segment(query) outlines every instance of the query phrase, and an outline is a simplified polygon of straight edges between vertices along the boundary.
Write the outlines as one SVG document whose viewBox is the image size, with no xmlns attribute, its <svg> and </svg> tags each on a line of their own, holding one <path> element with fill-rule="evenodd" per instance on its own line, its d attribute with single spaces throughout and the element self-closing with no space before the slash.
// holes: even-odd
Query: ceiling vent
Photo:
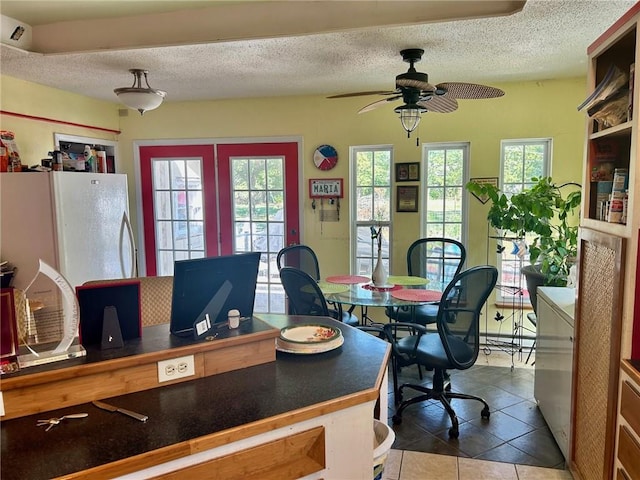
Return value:
<svg viewBox="0 0 640 480">
<path fill-rule="evenodd" d="M 24 23 L 4 15 L 0 15 L 1 19 L 0 34 L 0 40 L 3 45 L 6 45 L 27 51 L 31 49 L 32 45 L 32 27 Z"/>
</svg>

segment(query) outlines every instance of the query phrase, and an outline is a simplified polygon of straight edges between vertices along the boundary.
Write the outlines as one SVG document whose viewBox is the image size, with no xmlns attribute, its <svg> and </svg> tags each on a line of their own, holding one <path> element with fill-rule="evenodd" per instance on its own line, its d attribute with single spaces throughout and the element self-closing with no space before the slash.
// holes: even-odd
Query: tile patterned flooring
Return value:
<svg viewBox="0 0 640 480">
<path fill-rule="evenodd" d="M 391 374 L 389 381 L 389 412 L 388 421 L 397 436 L 386 463 L 383 478 L 387 480 L 427 480 L 431 478 L 443 480 L 477 480 L 482 479 L 501 480 L 569 480 L 573 477 L 565 468 L 564 458 L 537 407 L 534 397 L 534 370 L 531 366 L 533 356 L 528 365 L 516 353 L 513 370 L 511 356 L 493 349 L 489 355 L 481 353 L 475 365 L 467 371 L 451 372 L 453 390 L 483 396 L 491 407 L 491 416 L 488 421 L 480 417 L 481 404 L 475 401 L 453 400 L 452 405 L 458 416 L 460 435 L 458 439 L 448 439 L 450 420 L 440 403 L 435 401 L 421 403 L 410 406 L 403 412 L 403 422 L 399 425 L 393 425 L 391 418 L 395 410 Z M 420 382 L 416 367 L 405 367 L 399 377 L 399 383 L 408 382 L 430 385 L 431 372 L 423 372 L 424 378 Z M 405 399 L 414 394 L 407 389 Z"/>
</svg>

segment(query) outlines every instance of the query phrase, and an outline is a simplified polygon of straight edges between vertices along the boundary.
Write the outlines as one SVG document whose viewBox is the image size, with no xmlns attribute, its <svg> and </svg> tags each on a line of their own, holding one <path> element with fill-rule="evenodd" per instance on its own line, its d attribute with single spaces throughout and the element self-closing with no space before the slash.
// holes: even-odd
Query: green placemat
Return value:
<svg viewBox="0 0 640 480">
<path fill-rule="evenodd" d="M 407 286 L 414 285 L 425 285 L 429 283 L 428 279 L 416 276 L 392 276 L 394 275 L 388 277 L 387 282 L 388 283 L 396 285 L 403 285 Z"/>
<path fill-rule="evenodd" d="M 345 292 L 349 290 L 350 286 L 346 284 L 337 284 L 328 282 L 320 281 L 318 285 L 324 294 L 332 294 Z"/>
</svg>

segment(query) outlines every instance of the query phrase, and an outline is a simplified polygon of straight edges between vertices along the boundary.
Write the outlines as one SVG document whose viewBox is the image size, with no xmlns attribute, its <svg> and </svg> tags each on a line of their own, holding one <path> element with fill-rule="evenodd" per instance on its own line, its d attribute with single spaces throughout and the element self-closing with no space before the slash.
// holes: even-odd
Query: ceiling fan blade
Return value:
<svg viewBox="0 0 640 480">
<path fill-rule="evenodd" d="M 433 85 L 427 82 L 416 79 L 408 78 L 396 78 L 396 87 L 403 87 L 416 88 L 422 91 L 433 92 L 437 89 Z"/>
<path fill-rule="evenodd" d="M 398 94 L 398 91 L 365 91 L 361 92 L 358 92 L 342 94 L 335 95 L 326 97 L 330 99 L 337 98 L 343 98 L 359 96 L 374 95 L 389 95 Z"/>
<path fill-rule="evenodd" d="M 431 112 L 442 113 L 449 113 L 453 112 L 458 109 L 458 103 L 456 99 L 451 97 L 445 96 L 431 96 L 421 100 L 417 103 Z"/>
<path fill-rule="evenodd" d="M 384 105 L 389 102 L 402 98 L 401 94 L 396 96 L 380 100 L 377 101 L 367 105 L 359 110 L 358 113 L 364 113 L 375 109 Z"/>
<path fill-rule="evenodd" d="M 437 89 L 447 90 L 446 95 L 457 99 L 482 99 L 499 97 L 504 95 L 504 91 L 497 88 L 484 85 L 459 82 L 447 82 L 436 85 Z"/>
</svg>

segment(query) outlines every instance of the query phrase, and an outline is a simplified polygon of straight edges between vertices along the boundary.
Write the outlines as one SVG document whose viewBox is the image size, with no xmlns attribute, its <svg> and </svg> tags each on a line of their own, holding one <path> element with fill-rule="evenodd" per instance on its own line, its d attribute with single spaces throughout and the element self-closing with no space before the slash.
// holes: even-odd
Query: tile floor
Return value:
<svg viewBox="0 0 640 480">
<path fill-rule="evenodd" d="M 467 371 L 451 372 L 453 390 L 483 396 L 492 409 L 489 421 L 480 418 L 481 404 L 475 401 L 453 400 L 453 406 L 460 423 L 460 435 L 458 439 L 448 439 L 450 420 L 440 403 L 433 401 L 410 406 L 403 412 L 403 422 L 399 425 L 393 425 L 391 418 L 395 410 L 391 377 L 389 388 L 389 423 L 395 432 L 396 438 L 386 463 L 383 478 L 387 480 L 427 480 L 434 477 L 443 480 L 499 479 L 512 480 L 568 480 L 573 477 L 565 469 L 564 459 L 535 403 L 534 394 L 534 369 L 531 365 L 533 355 L 528 365 L 524 363 L 526 355 L 515 354 L 512 370 L 512 357 L 493 348 L 490 354 L 481 353 L 475 365 Z M 399 383 L 407 382 L 420 383 L 416 367 L 406 367 L 401 372 Z M 431 381 L 431 374 L 427 371 L 422 382 L 428 386 Z M 405 398 L 414 395 L 406 389 Z"/>
</svg>

